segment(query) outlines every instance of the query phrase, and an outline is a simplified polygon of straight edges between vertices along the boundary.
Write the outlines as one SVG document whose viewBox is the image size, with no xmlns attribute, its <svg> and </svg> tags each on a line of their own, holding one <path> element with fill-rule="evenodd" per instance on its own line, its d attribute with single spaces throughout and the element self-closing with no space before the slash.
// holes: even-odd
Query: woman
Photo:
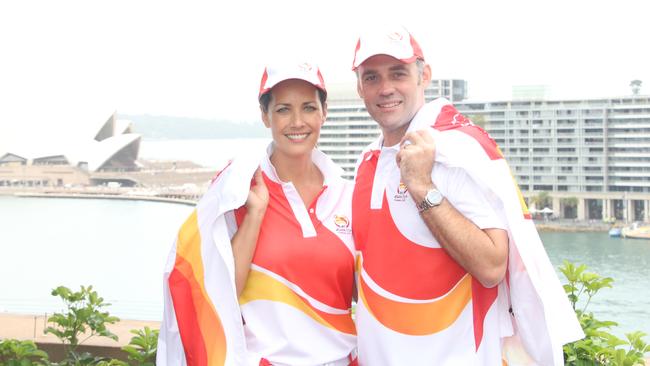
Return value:
<svg viewBox="0 0 650 366">
<path fill-rule="evenodd" d="M 225 285 L 212 293 L 214 276 L 205 274 L 205 290 L 200 287 L 202 279 L 198 276 L 199 290 L 194 291 L 192 279 L 187 281 L 186 290 L 178 290 L 184 279 L 202 273 L 204 269 L 190 271 L 177 264 L 200 255 L 204 264 L 212 245 L 204 246 L 199 253 L 184 255 L 186 245 L 177 243 L 175 265 L 184 276 L 174 276 L 174 269 L 170 271 L 166 287 L 173 300 L 166 305 L 165 323 L 161 329 L 161 337 L 172 343 L 182 341 L 185 362 L 206 358 L 205 364 L 231 363 L 237 364 L 284 365 L 348 365 L 353 361 L 356 342 L 356 333 L 350 310 L 353 292 L 354 250 L 350 227 L 351 184 L 340 177 L 341 171 L 329 158 L 315 148 L 326 113 L 326 91 L 322 77 L 317 67 L 305 63 L 297 65 L 268 66 L 263 74 L 259 97 L 262 119 L 266 127 L 271 129 L 273 139 L 264 156 L 255 162 L 259 165 L 254 173 L 240 174 L 242 163 L 235 160 L 223 171 L 202 201 L 207 201 L 214 191 L 214 204 L 198 203 L 197 227 L 214 221 L 207 213 L 201 221 L 201 209 L 221 205 L 230 199 L 231 191 L 246 189 L 245 205 L 236 205 L 223 213 L 223 226 L 216 217 L 217 226 L 200 230 L 216 238 L 225 226 L 233 256 L 223 255 L 225 267 L 233 266 L 230 272 L 238 300 L 246 346 L 246 360 L 238 356 L 237 336 L 232 314 L 219 298 L 223 292 Z M 215 327 L 205 327 L 206 322 L 217 323 L 222 329 L 213 337 L 205 337 Z M 162 340 L 159 346 L 167 356 L 163 361 L 171 364 L 169 346 Z M 167 318 L 177 319 L 180 336 L 173 340 L 174 324 Z M 196 314 L 187 326 L 182 325 L 184 313 Z M 214 344 L 223 344 L 223 352 L 206 349 Z M 216 316 L 204 317 L 204 311 L 210 312 L 210 306 L 216 309 Z M 196 237 L 180 233 L 178 241 Z M 219 246 L 220 239 L 213 239 L 222 255 L 225 248 Z M 196 346 L 199 337 L 203 341 L 204 347 Z M 247 177 L 253 178 L 249 190 Z M 179 315 L 182 307 L 190 310 Z M 192 296 L 191 306 L 185 300 Z M 207 306 L 200 305 L 207 298 Z M 172 315 L 167 308 L 176 310 Z"/>
</svg>

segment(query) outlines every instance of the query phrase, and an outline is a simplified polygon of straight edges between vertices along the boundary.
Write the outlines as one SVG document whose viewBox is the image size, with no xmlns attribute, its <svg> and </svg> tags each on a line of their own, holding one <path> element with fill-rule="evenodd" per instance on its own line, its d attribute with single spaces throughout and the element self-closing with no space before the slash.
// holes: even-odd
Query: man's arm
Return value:
<svg viewBox="0 0 650 366">
<path fill-rule="evenodd" d="M 486 287 L 492 287 L 498 284 L 504 277 L 507 265 L 508 249 L 508 236 L 505 230 L 495 228 L 482 230 L 458 211 L 446 198 L 440 204 L 421 213 L 422 218 L 432 234 L 449 255 L 482 284 Z M 435 144 L 427 131 L 409 132 L 402 140 L 402 146 L 397 156 L 397 163 L 400 168 L 402 180 L 406 186 L 411 196 L 416 203 L 422 202 L 427 192 L 435 186 L 431 178 L 431 174 L 435 157 Z"/>
</svg>

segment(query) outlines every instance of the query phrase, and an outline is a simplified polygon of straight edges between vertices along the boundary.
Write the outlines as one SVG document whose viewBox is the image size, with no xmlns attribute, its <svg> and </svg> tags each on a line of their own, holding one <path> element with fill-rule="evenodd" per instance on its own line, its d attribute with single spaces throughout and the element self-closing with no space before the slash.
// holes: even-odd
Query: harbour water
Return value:
<svg viewBox="0 0 650 366">
<path fill-rule="evenodd" d="M 151 202 L 91 199 L 23 198 L 0 195 L 0 312 L 39 314 L 62 310 L 62 301 L 50 295 L 51 290 L 61 284 L 76 290 L 81 285 L 92 285 L 107 302 L 112 304 L 107 310 L 121 318 L 147 320 L 159 320 L 161 316 L 162 282 L 163 267 L 177 230 L 193 208 L 187 205 Z"/>
<path fill-rule="evenodd" d="M 92 285 L 111 305 L 108 309 L 111 313 L 125 319 L 159 320 L 162 312 L 162 270 L 178 227 L 192 210 L 191 206 L 153 202 L 83 199 L 21 198 L 0 195 L 0 312 L 40 314 L 62 310 L 62 302 L 49 294 L 54 287 L 64 285 L 74 289 L 81 285 Z M 650 240 L 640 240 L 609 238 L 607 233 L 564 233 L 542 233 L 542 238 L 552 263 L 557 267 L 565 259 L 573 262 L 586 264 L 590 271 L 616 279 L 612 289 L 603 289 L 592 301 L 588 308 L 601 320 L 613 320 L 621 325 L 613 330 L 617 335 L 636 330 L 650 334 L 650 291 L 647 286 L 650 275 Z M 265 139 L 238 140 L 144 141 L 141 156 L 149 158 L 193 160 L 211 167 L 220 167 L 231 157 L 247 149 L 263 147 L 269 142 Z"/>
<path fill-rule="evenodd" d="M 619 327 L 614 328 L 616 334 L 622 337 L 625 332 L 640 330 L 649 335 L 645 340 L 650 342 L 650 289 L 648 280 L 650 279 L 650 240 L 611 238 L 605 232 L 583 232 L 577 233 L 555 232 L 542 232 L 541 236 L 545 247 L 551 261 L 556 268 L 565 260 L 578 264 L 586 264 L 588 272 L 593 272 L 605 277 L 614 278 L 613 287 L 600 290 L 594 297 L 586 310 L 593 312 L 598 320 L 609 320 L 619 322 Z M 565 278 L 557 271 L 563 283 L 566 283 Z"/>
<path fill-rule="evenodd" d="M 0 262 L 0 312 L 42 314 L 61 310 L 62 302 L 49 295 L 52 289 L 60 285 L 76 288 L 81 285 L 92 285 L 111 305 L 109 309 L 111 313 L 126 319 L 159 320 L 162 312 L 161 283 L 162 270 L 177 229 L 193 208 L 189 206 L 154 202 L 83 199 L 27 198 L 0 196 L 0 231 L 2 235 Z M 613 320 L 621 323 L 615 332 L 620 335 L 638 329 L 650 334 L 650 292 L 647 287 L 650 276 L 650 241 L 627 239 L 609 238 L 606 233 L 541 233 L 552 264 L 557 267 L 565 259 L 577 263 L 584 263 L 592 271 L 615 279 L 614 288 L 602 290 L 588 307 L 602 320 Z"/>
</svg>

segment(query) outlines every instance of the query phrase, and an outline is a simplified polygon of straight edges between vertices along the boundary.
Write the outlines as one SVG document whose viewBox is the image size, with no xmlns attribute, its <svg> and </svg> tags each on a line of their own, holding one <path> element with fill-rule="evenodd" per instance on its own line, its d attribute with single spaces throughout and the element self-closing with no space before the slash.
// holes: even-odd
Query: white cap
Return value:
<svg viewBox="0 0 650 366">
<path fill-rule="evenodd" d="M 405 63 L 410 63 L 414 62 L 418 59 L 424 60 L 424 55 L 419 45 L 410 33 L 404 27 L 398 26 L 384 27 L 380 29 L 375 29 L 360 36 L 356 46 L 353 63 L 352 70 L 356 70 L 364 61 L 373 56 L 382 54 L 393 57 Z"/>
<path fill-rule="evenodd" d="M 310 83 L 327 94 L 323 77 L 318 67 L 317 66 L 307 62 L 302 62 L 300 63 L 282 63 L 270 65 L 265 68 L 264 73 L 262 77 L 258 99 L 271 90 L 274 86 L 283 81 L 291 79 L 298 79 L 306 81 Z"/>
</svg>

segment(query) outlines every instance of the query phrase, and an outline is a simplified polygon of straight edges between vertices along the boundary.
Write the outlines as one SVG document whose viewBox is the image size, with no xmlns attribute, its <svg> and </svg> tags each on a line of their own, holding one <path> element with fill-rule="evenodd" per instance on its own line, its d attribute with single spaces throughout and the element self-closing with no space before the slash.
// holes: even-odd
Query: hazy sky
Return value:
<svg viewBox="0 0 650 366">
<path fill-rule="evenodd" d="M 469 81 L 469 97 L 473 99 L 509 99 L 512 85 L 527 84 L 550 85 L 553 97 L 621 96 L 629 93 L 629 83 L 633 78 L 645 81 L 642 93 L 650 93 L 650 11 L 648 2 L 624 0 L 612 1 L 549 0 L 545 1 L 416 1 L 410 0 L 316 1 L 153 1 L 122 0 L 100 1 L 0 1 L 0 124 L 17 126 L 13 130 L 40 128 L 66 128 L 76 124 L 84 113 L 107 117 L 104 113 L 147 114 L 242 120 L 258 120 L 256 100 L 261 75 L 266 60 L 285 55 L 313 60 L 320 64 L 327 82 L 353 82 L 354 77 L 350 69 L 357 32 L 369 24 L 388 21 L 405 25 L 421 44 L 428 62 L 432 65 L 434 78 L 463 78 Z"/>
</svg>

